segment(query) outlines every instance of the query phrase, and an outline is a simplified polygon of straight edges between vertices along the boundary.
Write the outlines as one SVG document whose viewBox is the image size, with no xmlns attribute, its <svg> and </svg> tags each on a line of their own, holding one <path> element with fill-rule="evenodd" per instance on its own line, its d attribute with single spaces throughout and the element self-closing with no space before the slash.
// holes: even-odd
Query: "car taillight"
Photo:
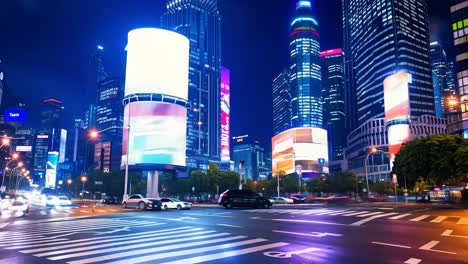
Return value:
<svg viewBox="0 0 468 264">
<path fill-rule="evenodd" d="M 228 194 L 224 193 L 226 194 L 222 194 L 221 197 L 222 198 L 227 198 L 228 196 Z"/>
</svg>

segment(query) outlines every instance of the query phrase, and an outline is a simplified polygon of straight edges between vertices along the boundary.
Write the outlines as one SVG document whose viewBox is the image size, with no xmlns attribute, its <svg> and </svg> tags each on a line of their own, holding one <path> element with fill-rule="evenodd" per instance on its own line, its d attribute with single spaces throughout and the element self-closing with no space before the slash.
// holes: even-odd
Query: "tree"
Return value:
<svg viewBox="0 0 468 264">
<path fill-rule="evenodd" d="M 256 187 L 252 179 L 247 179 L 245 184 L 243 184 L 243 189 L 248 190 L 255 192 L 256 191 Z"/>
<path fill-rule="evenodd" d="M 409 142 L 404 145 L 396 156 L 394 163 L 393 172 L 399 175 L 400 185 L 405 177 L 409 186 L 414 186 L 421 176 L 425 182 L 439 185 L 448 184 L 456 184 L 462 182 L 468 169 L 468 140 L 464 139 L 460 136 L 456 135 L 432 135 Z"/>
<path fill-rule="evenodd" d="M 238 173 L 231 171 L 224 171 L 220 173 L 219 188 L 220 192 L 223 192 L 228 189 L 237 189 L 239 185 L 239 182 L 240 176 Z"/>
<path fill-rule="evenodd" d="M 371 188 L 372 191 L 379 194 L 394 194 L 394 185 L 390 183 L 386 182 L 378 182 L 374 184 L 373 185 Z"/>
<path fill-rule="evenodd" d="M 210 161 L 207 175 L 208 179 L 207 180 L 207 192 L 214 193 L 216 192 L 217 187 L 219 184 L 221 173 L 218 166 L 215 163 L 211 162 Z"/>
</svg>

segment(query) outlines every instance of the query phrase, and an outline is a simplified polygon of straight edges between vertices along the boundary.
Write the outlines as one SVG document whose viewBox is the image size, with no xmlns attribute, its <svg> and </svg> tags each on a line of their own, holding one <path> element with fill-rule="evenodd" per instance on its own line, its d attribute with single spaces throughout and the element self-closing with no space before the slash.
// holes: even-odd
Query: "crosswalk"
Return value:
<svg viewBox="0 0 468 264">
<path fill-rule="evenodd" d="M 39 258 L 71 264 L 106 263 L 123 263 L 127 264 L 144 262 L 180 264 L 184 263 L 198 263 L 234 257 L 289 245 L 289 243 L 270 241 L 264 238 L 252 238 L 247 236 L 204 228 L 191 226 L 169 227 L 168 224 L 135 220 L 91 219 L 77 220 L 30 225 L 0 233 L 0 249 L 7 250 L 12 250 Z M 135 232 L 128 232 L 130 227 L 139 226 L 155 226 L 160 224 L 163 229 Z M 121 230 L 117 233 L 112 233 L 112 229 Z M 81 236 L 71 236 L 74 234 L 81 234 Z"/>
<path fill-rule="evenodd" d="M 468 225 L 468 217 L 452 216 L 443 216 L 423 214 L 403 213 L 389 213 L 389 211 L 367 211 L 365 210 L 361 211 L 354 209 L 355 210 L 341 209 L 337 210 L 333 209 L 320 208 L 318 209 L 268 209 L 270 210 L 258 209 L 247 210 L 244 212 L 256 213 L 279 214 L 305 215 L 328 216 L 342 216 L 346 217 L 369 218 L 375 219 L 380 218 L 394 220 L 403 220 L 413 222 L 419 222 L 442 223 L 453 222 L 459 225 Z"/>
</svg>

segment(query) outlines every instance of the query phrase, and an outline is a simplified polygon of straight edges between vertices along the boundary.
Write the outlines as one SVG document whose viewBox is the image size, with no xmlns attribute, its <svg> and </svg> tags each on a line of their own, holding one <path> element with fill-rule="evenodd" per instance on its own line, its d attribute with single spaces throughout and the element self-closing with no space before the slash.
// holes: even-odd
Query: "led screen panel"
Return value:
<svg viewBox="0 0 468 264">
<path fill-rule="evenodd" d="M 148 93 L 163 94 L 173 96 L 187 100 L 188 94 L 189 47 L 189 40 L 185 37 L 175 32 L 153 28 L 142 28 L 133 30 L 128 33 L 127 58 L 125 89 L 125 96 L 133 94 L 144 93 Z"/>
<path fill-rule="evenodd" d="M 17 151 L 15 152 L 31 152 L 32 150 L 32 146 L 16 146 L 15 150 Z"/>
<path fill-rule="evenodd" d="M 387 77 L 384 81 L 384 94 L 385 116 L 385 120 L 387 124 L 387 132 L 389 148 L 390 168 L 393 166 L 393 162 L 403 143 L 409 141 L 411 137 L 410 126 L 409 127 L 410 110 L 409 89 L 408 84 L 411 83 L 411 74 L 404 72 L 400 72 Z"/>
<path fill-rule="evenodd" d="M 23 123 L 27 121 L 27 114 L 26 110 L 22 109 L 6 109 L 4 112 L 4 122 L 14 122 Z"/>
<path fill-rule="evenodd" d="M 312 173 L 329 173 L 328 162 L 328 153 L 327 134 L 326 130 L 318 128 L 295 128 L 283 132 L 272 138 L 272 150 L 273 165 L 272 169 L 275 174 L 281 171 L 287 174 L 294 173 L 297 165 L 301 165 L 303 174 Z M 324 162 L 319 162 L 320 159 Z"/>
<path fill-rule="evenodd" d="M 221 89 L 220 93 L 221 97 L 221 161 L 230 161 L 230 72 L 228 68 L 221 67 Z"/>
<path fill-rule="evenodd" d="M 48 160 L 46 166 L 46 177 L 45 186 L 51 188 L 55 188 L 56 182 L 57 169 L 59 157 L 59 152 L 48 152 Z"/>
<path fill-rule="evenodd" d="M 179 105 L 150 101 L 144 101 L 140 102 L 134 102 L 127 105 L 124 112 L 124 126 L 127 127 L 130 119 L 129 156 L 129 166 L 185 166 L 186 142 L 186 125 L 187 111 L 185 107 Z M 125 164 L 127 152 L 128 136 L 127 129 L 123 129 L 123 152 L 122 163 Z"/>
</svg>

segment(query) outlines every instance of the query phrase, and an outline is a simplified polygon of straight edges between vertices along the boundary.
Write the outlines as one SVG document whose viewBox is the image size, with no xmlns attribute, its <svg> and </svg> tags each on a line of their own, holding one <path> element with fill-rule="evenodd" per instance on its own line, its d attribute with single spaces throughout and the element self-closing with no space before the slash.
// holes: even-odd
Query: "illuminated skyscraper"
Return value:
<svg viewBox="0 0 468 264">
<path fill-rule="evenodd" d="M 220 159 L 220 82 L 221 54 L 221 19 L 217 5 L 217 0 L 167 0 L 166 11 L 161 18 L 163 28 L 175 31 L 185 36 L 190 40 L 189 77 L 188 99 L 190 106 L 187 116 L 187 166 L 191 168 L 207 169 L 209 159 L 216 161 Z"/>
<path fill-rule="evenodd" d="M 298 0 L 296 3 L 296 10 L 290 23 L 290 35 L 289 33 L 290 42 L 289 46 L 290 52 L 290 75 L 291 89 L 292 127 L 323 127 L 323 113 L 321 97 L 321 74 L 320 59 L 319 55 L 320 51 L 320 42 L 319 25 L 312 12 L 311 0 Z"/>
<path fill-rule="evenodd" d="M 345 130 L 346 124 L 345 103 L 344 99 L 345 95 L 344 64 L 344 54 L 342 49 L 332 49 L 320 53 L 322 70 L 323 99 L 324 103 L 324 123 L 325 127 L 328 132 L 329 153 L 331 161 L 342 160 L 343 158 L 343 150 L 346 144 L 346 138 L 343 134 Z"/>
<path fill-rule="evenodd" d="M 291 89 L 289 77 L 289 71 L 285 68 L 278 76 L 273 79 L 272 87 L 273 93 L 273 135 L 276 135 L 282 132 L 291 128 Z"/>
<path fill-rule="evenodd" d="M 356 120 L 353 129 L 372 119 L 384 117 L 383 90 L 382 85 L 385 78 L 399 71 L 405 71 L 411 74 L 413 81 L 409 84 L 411 116 L 434 115 L 434 99 L 432 83 L 431 62 L 429 46 L 429 38 L 427 4 L 426 0 L 343 0 L 344 45 L 346 60 L 346 72 L 354 75 L 349 88 L 351 92 L 349 96 L 355 103 L 356 117 L 350 117 L 351 120 Z"/>
<path fill-rule="evenodd" d="M 452 27 L 455 50 L 456 80 L 457 79 L 460 98 L 461 119 L 462 119 L 460 126 L 463 130 L 463 135 L 468 135 L 468 39 L 468 0 L 450 0 L 450 9 L 452 21 Z"/>
<path fill-rule="evenodd" d="M 442 46 L 440 41 L 432 37 L 431 38 L 430 47 L 432 62 L 432 73 L 433 85 L 435 104 L 435 115 L 438 117 L 443 117 L 443 96 L 447 89 L 447 75 L 446 77 L 447 69 L 447 57 L 445 51 Z"/>
</svg>

